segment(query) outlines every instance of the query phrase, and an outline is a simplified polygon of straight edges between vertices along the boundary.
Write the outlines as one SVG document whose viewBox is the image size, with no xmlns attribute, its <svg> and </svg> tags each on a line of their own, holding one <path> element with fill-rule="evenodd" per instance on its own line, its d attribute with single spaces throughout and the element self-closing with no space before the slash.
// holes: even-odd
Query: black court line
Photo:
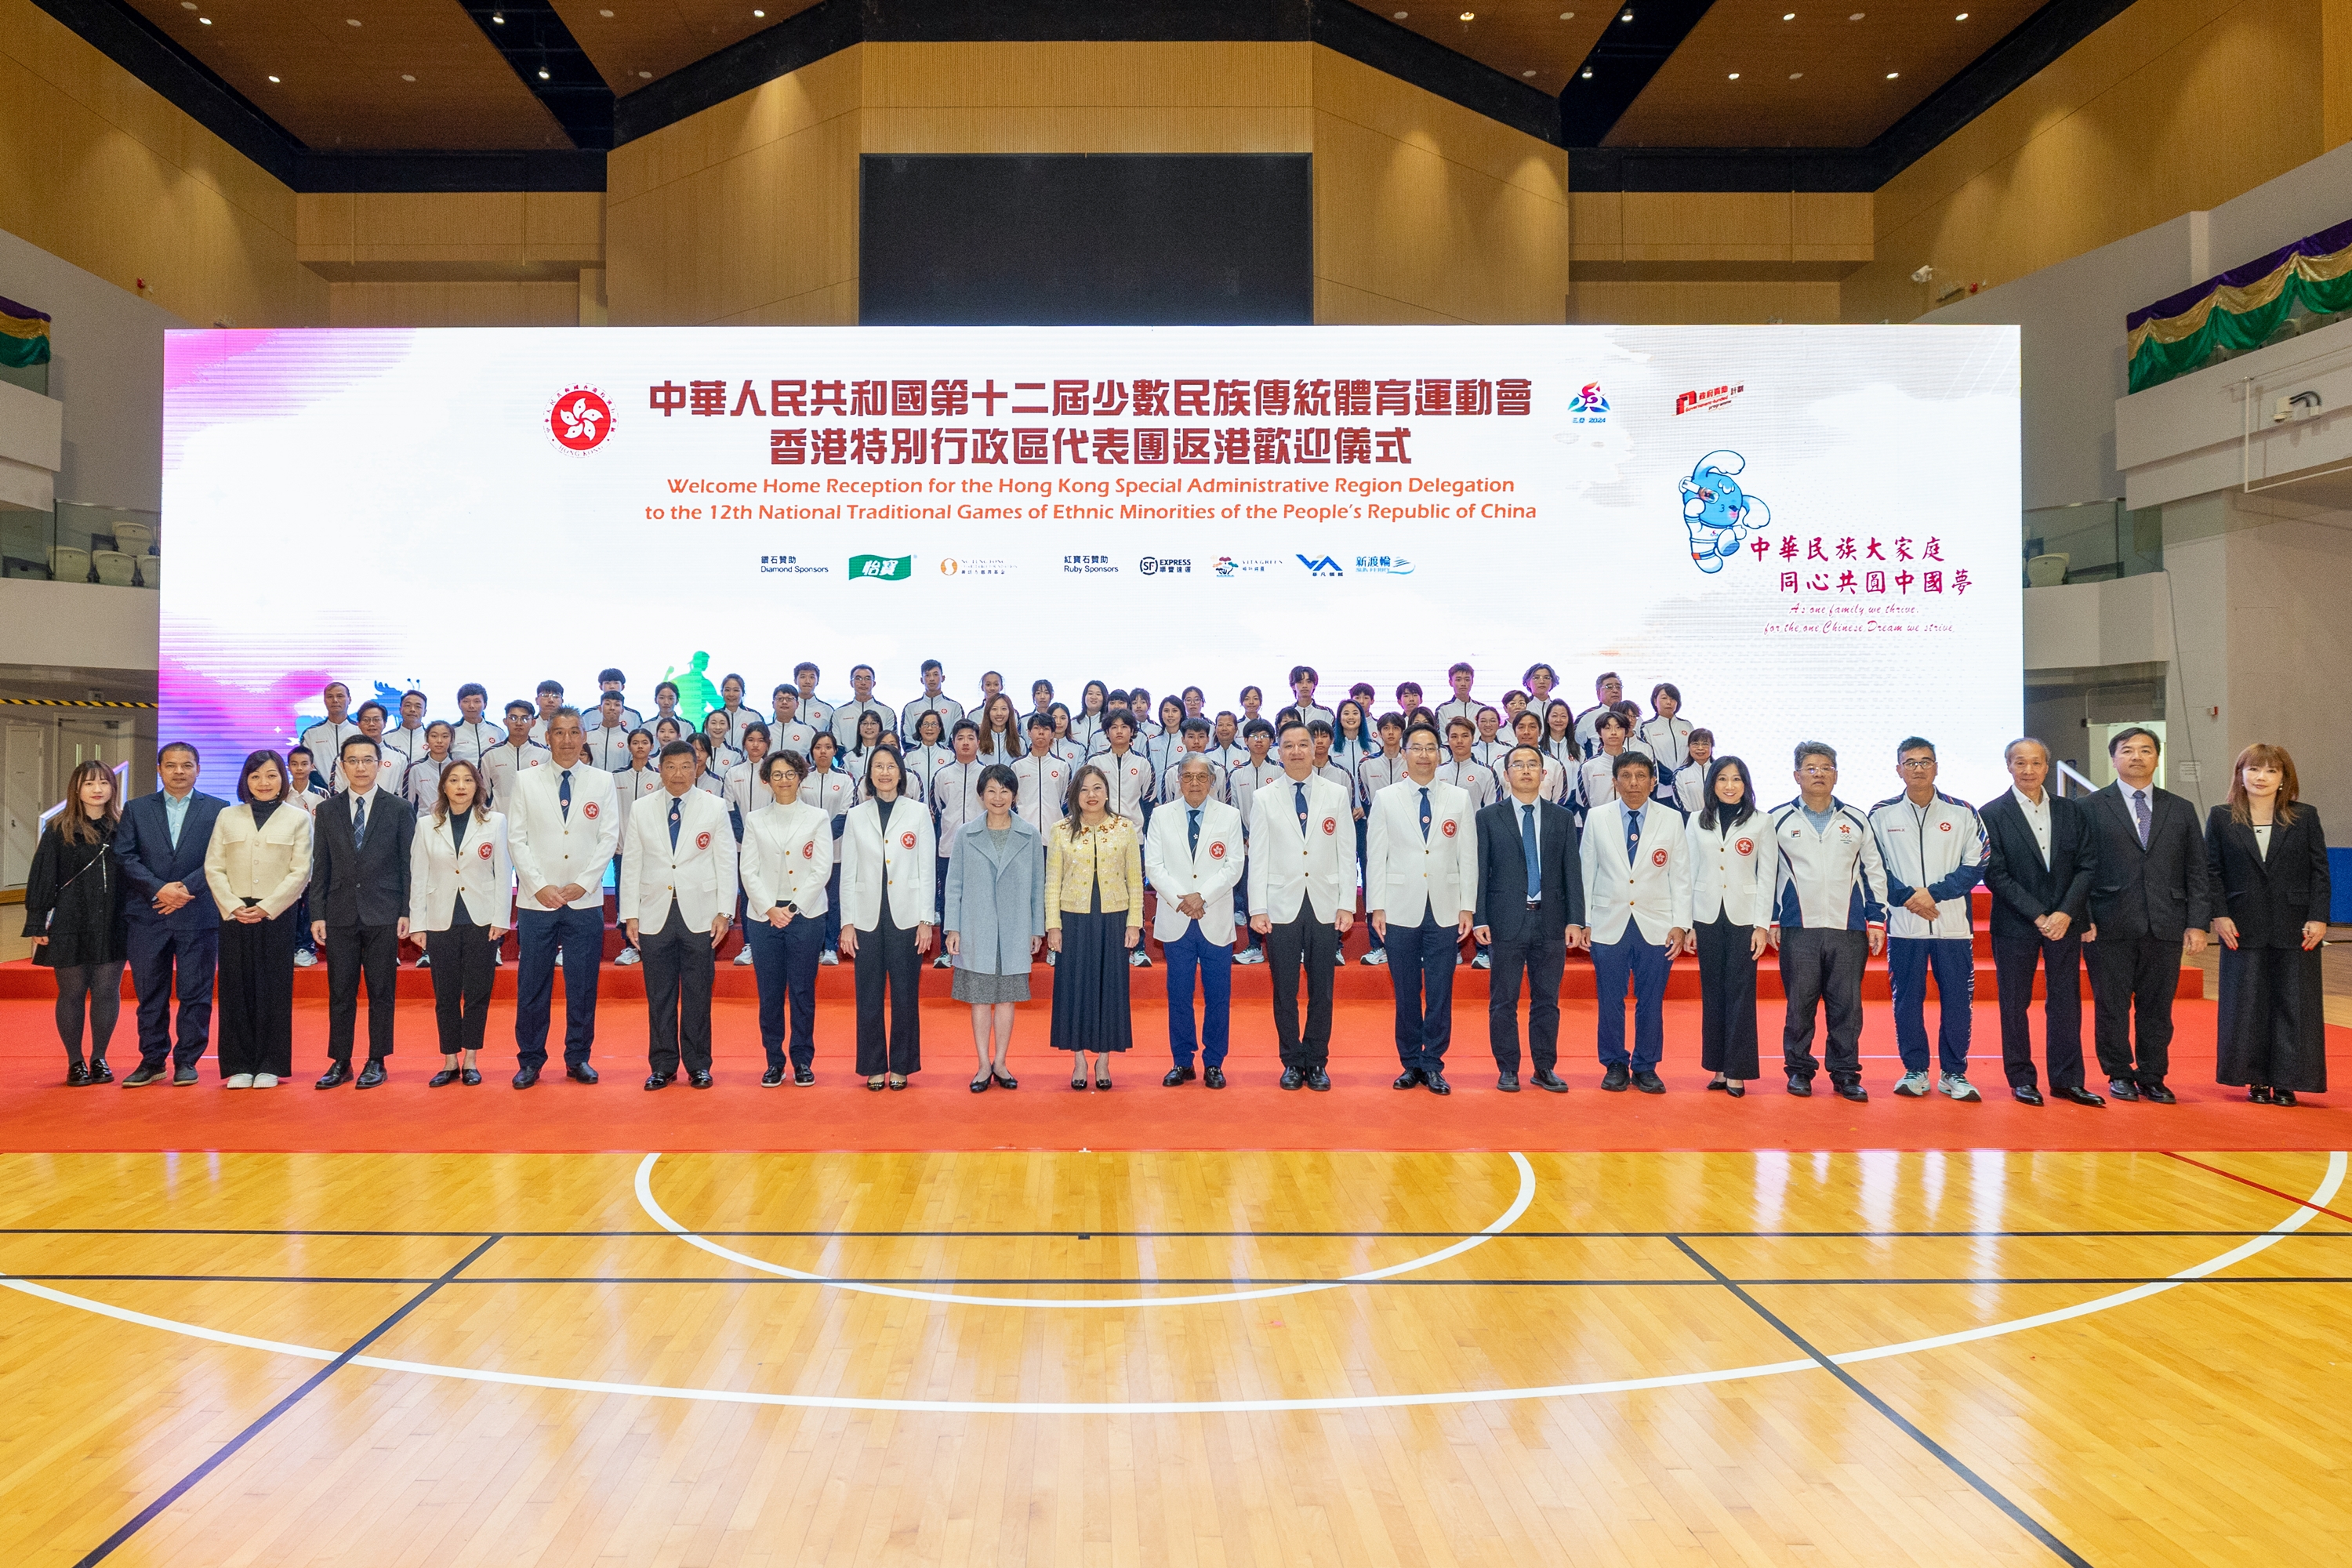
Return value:
<svg viewBox="0 0 2352 1568">
<path fill-rule="evenodd" d="M 1513 1230 L 1492 1233 L 1492 1241 L 1534 1240 L 1714 1239 L 2038 1239 L 2179 1237 L 2246 1238 L 2272 1234 L 2272 1229 L 2190 1228 L 1987 1230 Z M 1482 1230 L 696 1230 L 704 1238 L 858 1239 L 1459 1239 L 1488 1234 Z M 73 1226 L 0 1226 L 0 1237 L 100 1236 L 276 1237 L 310 1238 L 464 1239 L 497 1235 L 503 1240 L 665 1238 L 677 1234 L 658 1228 L 568 1230 L 426 1230 L 269 1227 Z M 2304 1230 L 2299 1237 L 2352 1239 L 2352 1231 Z"/>
<path fill-rule="evenodd" d="M 2091 1568 L 2087 1561 L 1986 1479 L 1796 1331 L 1734 1280 L 1726 1276 L 1679 1236 L 1675 1244 L 1694 1262 L 1790 1342 L 2009 1517 L 2071 1568 Z"/>
<path fill-rule="evenodd" d="M 491 1236 L 284 1397 L 80 1559 L 75 1568 L 88 1568 L 101 1562 L 337 1372 L 385 1334 L 499 1242 L 500 1237 Z"/>
<path fill-rule="evenodd" d="M 436 1277 L 425 1276 L 273 1275 L 0 1271 L 0 1277 L 37 1283 L 215 1283 L 300 1285 L 611 1286 L 650 1285 L 878 1286 L 940 1289 L 961 1287 L 1262 1287 L 1496 1288 L 1707 1287 L 1727 1284 L 1755 1287 L 1891 1287 L 2131 1286 L 2168 1282 L 2184 1285 L 2302 1284 L 2352 1284 L 2352 1275 L 2088 1276 L 1955 1276 L 1948 1277 L 1840 1276 L 1721 1278 L 1555 1277 L 1483 1277 L 1338 1279 L 1328 1277 L 1037 1277 L 831 1276 L 805 1279 L 760 1272 L 725 1276 L 595 1276 L 553 1275 Z"/>
</svg>

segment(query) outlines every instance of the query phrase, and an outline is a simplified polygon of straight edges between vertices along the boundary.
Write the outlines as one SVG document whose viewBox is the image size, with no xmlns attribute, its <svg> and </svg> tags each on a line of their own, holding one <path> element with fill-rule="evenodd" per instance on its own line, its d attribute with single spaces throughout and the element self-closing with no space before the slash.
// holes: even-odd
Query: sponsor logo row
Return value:
<svg viewBox="0 0 2352 1568">
<path fill-rule="evenodd" d="M 1062 574 L 1078 575 L 1135 574 L 1146 577 L 1211 576 L 1217 578 L 1259 577 L 1298 571 L 1312 578 L 1336 578 L 1349 575 L 1412 575 L 1414 563 L 1403 555 L 1356 554 L 1350 566 L 1330 552 L 1316 555 L 1297 552 L 1287 557 L 1210 557 L 1144 555 L 1131 559 L 1105 553 L 1076 552 L 1062 555 L 1058 563 Z M 916 576 L 916 556 L 859 553 L 848 556 L 843 574 L 854 581 L 906 582 Z M 940 557 L 933 565 L 938 575 L 947 578 L 1005 577 L 1016 574 L 1017 563 L 1001 558 Z M 789 553 L 762 553 L 759 558 L 760 574 L 780 575 L 832 574 L 832 565 Z"/>
</svg>

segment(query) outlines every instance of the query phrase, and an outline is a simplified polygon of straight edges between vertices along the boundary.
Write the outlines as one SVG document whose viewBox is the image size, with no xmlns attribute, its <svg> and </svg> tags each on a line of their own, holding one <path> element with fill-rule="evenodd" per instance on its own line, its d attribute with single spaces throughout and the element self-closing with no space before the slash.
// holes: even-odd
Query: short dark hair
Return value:
<svg viewBox="0 0 2352 1568">
<path fill-rule="evenodd" d="M 1628 750 L 1619 753 L 1612 763 L 1612 778 L 1633 766 L 1651 772 L 1655 778 L 1656 770 L 1652 759 L 1645 753 Z"/>
<path fill-rule="evenodd" d="M 551 692 L 559 696 L 563 695 L 564 688 L 561 682 L 551 678 L 541 680 L 535 689 L 535 694 L 542 694 Z"/>
<path fill-rule="evenodd" d="M 886 738 L 867 752 L 864 778 L 866 786 L 870 794 L 873 787 L 873 775 L 876 765 L 887 756 L 901 773 L 901 788 L 905 784 L 906 771 L 904 761 L 889 738 Z"/>
<path fill-rule="evenodd" d="M 608 667 L 598 673 L 597 679 L 600 685 L 608 681 L 625 685 L 626 679 L 623 671 L 616 668 Z"/>
<path fill-rule="evenodd" d="M 799 752 L 790 750 L 779 750 L 770 753 L 763 759 L 760 768 L 760 781 L 763 784 L 772 784 L 772 773 L 779 764 L 787 767 L 799 778 L 805 779 L 809 770 L 808 763 Z"/>
<path fill-rule="evenodd" d="M 695 754 L 694 749 L 688 742 L 674 740 L 662 745 L 658 754 L 660 760 L 666 762 L 673 757 L 693 758 Z"/>
<path fill-rule="evenodd" d="M 520 710 L 527 716 L 533 714 L 536 710 L 532 703 L 525 700 L 510 700 L 503 706 L 502 714 L 511 714 Z"/>
<path fill-rule="evenodd" d="M 1536 758 L 1539 766 L 1547 760 L 1544 753 L 1538 746 L 1522 742 L 1512 746 L 1506 754 L 1505 763 L 1507 767 L 1522 752 L 1531 753 Z"/>
<path fill-rule="evenodd" d="M 797 702 L 797 688 L 790 682 L 781 682 L 772 689 L 772 703 L 774 699 L 791 694 Z"/>
<path fill-rule="evenodd" d="M 1318 718 L 1307 721 L 1306 726 L 1309 731 L 1310 738 L 1318 735 L 1327 740 L 1336 739 L 1332 725 L 1328 721 Z"/>
<path fill-rule="evenodd" d="M 978 787 L 982 792 L 992 783 L 1000 784 L 1017 799 L 1019 792 L 1019 778 L 1010 766 L 1001 763 L 992 763 L 983 768 L 978 781 Z"/>
<path fill-rule="evenodd" d="M 2161 752 L 2161 739 L 2152 731 L 2143 726 L 2135 726 L 2126 727 L 2111 737 L 2107 748 L 2111 760 L 2124 742 L 2137 737 L 2145 737 L 2156 748 L 2160 757 Z"/>
<path fill-rule="evenodd" d="M 853 680 L 860 670 L 864 670 L 870 679 L 874 678 L 875 672 L 870 665 L 859 663 L 852 666 L 849 673 Z"/>
<path fill-rule="evenodd" d="M 1660 682 L 1654 686 L 1651 695 L 1651 701 L 1654 710 L 1659 695 L 1671 696 L 1680 705 L 1683 700 L 1682 695 L 1677 686 L 1670 682 Z"/>
<path fill-rule="evenodd" d="M 1044 729 L 1050 733 L 1054 729 L 1054 720 L 1049 712 L 1041 711 L 1033 713 L 1027 717 L 1025 727 L 1030 730 Z"/>
<path fill-rule="evenodd" d="M 389 711 L 380 701 L 371 699 L 359 706 L 354 711 L 357 716 L 362 717 L 372 710 L 381 718 L 388 720 L 390 716 Z"/>
<path fill-rule="evenodd" d="M 1187 717 L 1179 726 L 1180 735 L 1191 734 L 1213 735 L 1213 727 L 1208 720 L 1198 717 Z"/>
<path fill-rule="evenodd" d="M 1594 727 L 1596 733 L 1612 725 L 1630 733 L 1633 726 L 1622 712 L 1612 707 L 1603 709 L 1596 720 Z"/>
<path fill-rule="evenodd" d="M 382 755 L 381 746 L 375 739 L 361 734 L 355 734 L 344 738 L 338 749 L 339 760 L 347 756 L 354 746 L 364 746 L 381 761 Z"/>
<path fill-rule="evenodd" d="M 1293 728 L 1307 731 L 1307 727 L 1304 722 L 1297 719 L 1294 713 L 1287 721 L 1280 724 L 1276 732 L 1277 742 Z"/>
<path fill-rule="evenodd" d="M 1447 672 L 1449 679 L 1455 674 L 1475 674 L 1472 665 L 1465 661 L 1457 661 L 1449 667 Z"/>
<path fill-rule="evenodd" d="M 1695 727 L 1685 738 L 1685 744 L 1694 743 L 1703 741 L 1711 745 L 1715 743 L 1717 738 L 1711 729 L 1704 727 Z"/>
<path fill-rule="evenodd" d="M 306 760 L 315 763 L 315 756 L 311 749 L 305 745 L 299 743 L 289 748 L 286 753 L 290 772 L 290 762 L 293 756 L 299 753 Z"/>
<path fill-rule="evenodd" d="M 796 680 L 801 672 L 805 671 L 813 675 L 820 674 L 819 667 L 813 662 L 804 660 L 795 665 L 792 672 Z"/>
<path fill-rule="evenodd" d="M 957 734 L 969 731 L 978 738 L 980 731 L 978 724 L 970 718 L 960 718 L 950 731 L 950 744 Z"/>
<path fill-rule="evenodd" d="M 457 700 L 461 703 L 469 696 L 482 699 L 487 703 L 487 689 L 482 684 L 476 682 L 464 683 L 457 691 Z"/>
<path fill-rule="evenodd" d="M 1374 724 L 1375 731 L 1394 727 L 1402 731 L 1407 727 L 1407 721 L 1404 715 L 1396 711 L 1390 711 L 1381 715 Z"/>
<path fill-rule="evenodd" d="M 264 749 L 250 752 L 240 768 L 236 794 L 239 802 L 250 805 L 254 798 L 247 785 L 247 778 L 266 763 L 277 765 L 280 773 L 280 791 L 278 799 L 284 800 L 287 784 L 290 779 L 290 769 L 274 750 Z"/>
<path fill-rule="evenodd" d="M 422 703 L 429 703 L 429 698 L 421 690 L 412 688 L 403 692 L 400 700 L 404 706 L 407 698 L 412 697 L 417 698 Z"/>
<path fill-rule="evenodd" d="M 1471 733 L 1475 734 L 1475 726 L 1466 716 L 1456 714 L 1447 721 L 1446 730 L 1448 736 L 1457 728 Z"/>
<path fill-rule="evenodd" d="M 1406 729 L 1402 744 L 1409 746 L 1414 735 L 1425 733 L 1430 736 L 1433 743 L 1443 749 L 1444 743 L 1433 725 L 1424 721 L 1416 720 Z M 1391 715 L 1391 719 L 1396 719 L 1396 715 Z"/>
<path fill-rule="evenodd" d="M 1101 721 L 1106 731 L 1115 727 L 1125 727 L 1132 735 L 1136 727 L 1132 714 L 1123 709 L 1111 709 Z"/>
<path fill-rule="evenodd" d="M 157 763 L 159 767 L 165 757 L 173 751 L 186 751 L 192 761 L 201 766 L 201 760 L 196 747 L 184 740 L 163 743 L 157 752 Z"/>
<path fill-rule="evenodd" d="M 1906 738 L 1898 743 L 1897 750 L 1898 763 L 1905 754 L 1916 750 L 1927 750 L 1933 757 L 1936 753 L 1936 748 L 1930 741 L 1916 735 Z"/>
<path fill-rule="evenodd" d="M 943 664 L 936 658 L 927 658 L 921 662 L 919 670 L 919 674 L 926 674 L 934 670 L 940 670 L 943 674 Z"/>
<path fill-rule="evenodd" d="M 624 703 L 624 693 L 618 690 L 605 690 L 601 692 L 598 701 L 600 708 L 606 702 L 620 704 Z"/>
<path fill-rule="evenodd" d="M 1251 719 L 1242 726 L 1241 732 L 1245 742 L 1251 736 L 1263 733 L 1270 740 L 1275 738 L 1274 726 L 1263 718 Z"/>
<path fill-rule="evenodd" d="M 1594 685 L 1596 695 L 1606 683 L 1612 680 L 1618 680 L 1622 684 L 1622 677 L 1614 670 L 1604 672 L 1596 678 Z"/>
<path fill-rule="evenodd" d="M 1834 748 L 1824 742 L 1808 741 L 1799 742 L 1794 749 L 1792 767 L 1801 769 L 1807 757 L 1811 755 L 1821 755 L 1826 757 L 1833 767 L 1837 764 L 1837 754 Z"/>
<path fill-rule="evenodd" d="M 1288 684 L 1294 688 L 1303 679 L 1319 683 L 1319 676 L 1313 667 L 1301 664 L 1293 667 L 1289 672 Z"/>
</svg>

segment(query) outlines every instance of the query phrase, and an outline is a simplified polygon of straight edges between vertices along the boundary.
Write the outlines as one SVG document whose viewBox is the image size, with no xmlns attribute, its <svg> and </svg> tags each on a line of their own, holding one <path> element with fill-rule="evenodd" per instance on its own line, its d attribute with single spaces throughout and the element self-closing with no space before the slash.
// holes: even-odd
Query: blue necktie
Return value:
<svg viewBox="0 0 2352 1568">
<path fill-rule="evenodd" d="M 366 795 L 353 796 L 353 834 L 355 849 L 363 848 L 366 831 Z"/>
<path fill-rule="evenodd" d="M 1541 894 L 1541 875 L 1534 805 L 1523 805 L 1521 831 L 1525 861 L 1526 896 L 1530 904 L 1538 901 Z"/>
<path fill-rule="evenodd" d="M 675 851 L 678 841 L 681 825 L 681 803 L 679 797 L 673 795 L 668 813 L 668 826 L 671 848 Z"/>
<path fill-rule="evenodd" d="M 1636 861 L 1641 833 L 1642 816 L 1639 809 L 1626 813 L 1627 827 L 1626 850 L 1630 868 Z"/>
<path fill-rule="evenodd" d="M 559 792 L 559 798 L 563 819 L 568 822 L 569 810 L 572 801 L 572 775 L 570 768 L 566 768 L 562 772 Z"/>
<path fill-rule="evenodd" d="M 2147 848 L 2151 827 L 2151 816 L 2146 791 L 2134 791 L 2135 814 L 2138 840 L 2143 849 Z"/>
<path fill-rule="evenodd" d="M 1188 852 L 1197 856 L 1200 833 L 1200 807 L 1188 808 Z"/>
<path fill-rule="evenodd" d="M 1429 836 L 1432 821 L 1432 816 L 1427 786 L 1421 786 L 1419 793 L 1419 826 L 1423 838 L 1426 841 Z"/>
<path fill-rule="evenodd" d="M 1295 786 L 1295 797 L 1297 818 L 1302 837 L 1306 835 L 1308 814 L 1304 783 L 1297 783 Z"/>
</svg>

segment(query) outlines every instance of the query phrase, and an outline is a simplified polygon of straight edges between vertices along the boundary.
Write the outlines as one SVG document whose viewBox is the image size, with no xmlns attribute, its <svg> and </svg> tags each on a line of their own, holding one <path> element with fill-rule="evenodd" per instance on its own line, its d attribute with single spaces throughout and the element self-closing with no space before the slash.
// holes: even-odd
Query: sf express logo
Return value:
<svg viewBox="0 0 2352 1568">
<path fill-rule="evenodd" d="M 583 455 L 599 447 L 611 435 L 614 423 L 612 406 L 601 389 L 577 385 L 565 389 L 551 404 L 548 415 L 549 437 L 559 447 L 576 455 Z"/>
</svg>

